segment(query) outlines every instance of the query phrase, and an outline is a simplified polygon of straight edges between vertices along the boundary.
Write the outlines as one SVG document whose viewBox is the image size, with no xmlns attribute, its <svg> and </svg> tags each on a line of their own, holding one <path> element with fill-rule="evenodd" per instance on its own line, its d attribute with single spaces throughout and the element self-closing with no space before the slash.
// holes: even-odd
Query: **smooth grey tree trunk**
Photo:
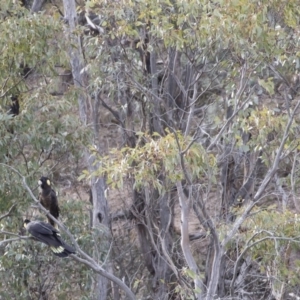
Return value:
<svg viewBox="0 0 300 300">
<path fill-rule="evenodd" d="M 92 224 L 95 242 L 94 259 L 101 264 L 100 255 L 105 248 L 109 249 L 110 231 L 110 220 L 107 202 L 105 195 L 106 186 L 104 177 L 92 178 L 91 185 L 93 204 Z M 75 86 L 76 86 L 82 89 L 86 88 L 88 84 L 88 79 L 86 73 L 82 71 L 84 66 L 82 50 L 79 36 L 73 33 L 76 27 L 77 23 L 76 5 L 74 0 L 63 0 L 66 24 L 65 28 L 67 36 L 71 44 L 76 46 L 70 47 L 69 52 L 72 71 Z M 99 129 L 97 125 L 97 121 L 99 110 L 99 104 L 97 99 L 95 99 L 90 108 L 87 107 L 87 100 L 84 93 L 80 93 L 78 97 L 79 111 L 81 122 L 85 125 L 92 123 L 94 139 L 93 143 L 100 149 L 100 145 L 98 139 Z M 94 282 L 93 299 L 98 300 L 106 300 L 108 291 L 108 282 L 107 278 L 97 274 Z M 85 149 L 85 156 L 90 171 L 94 171 L 99 166 L 94 164 L 95 158 Z M 109 259 L 105 256 L 105 260 L 109 263 Z M 101 248 L 100 245 L 100 239 L 101 241 Z"/>
<path fill-rule="evenodd" d="M 31 13 L 35 13 L 39 12 L 42 8 L 45 2 L 45 0 L 34 0 L 34 1 L 31 8 Z"/>
<path fill-rule="evenodd" d="M 203 299 L 202 295 L 205 288 L 202 280 L 200 277 L 200 272 L 197 265 L 190 248 L 188 225 L 189 212 L 191 207 L 191 195 L 192 193 L 190 189 L 189 194 L 189 199 L 187 199 L 183 191 L 182 183 L 179 180 L 176 184 L 181 211 L 181 246 L 183 254 L 189 268 L 194 274 L 195 299 L 199 300 Z"/>
</svg>

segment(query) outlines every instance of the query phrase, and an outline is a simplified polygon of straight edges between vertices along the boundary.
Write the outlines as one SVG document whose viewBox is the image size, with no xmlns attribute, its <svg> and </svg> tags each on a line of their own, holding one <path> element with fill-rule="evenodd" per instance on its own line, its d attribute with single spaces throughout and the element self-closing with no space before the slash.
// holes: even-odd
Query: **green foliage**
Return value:
<svg viewBox="0 0 300 300">
<path fill-rule="evenodd" d="M 271 62 L 274 58 L 279 59 L 285 54 L 286 50 L 297 47 L 294 41 L 288 39 L 292 31 L 285 30 L 284 26 L 289 26 L 294 30 L 299 22 L 299 6 L 297 1 L 243 1 L 227 1 L 221 0 L 212 2 L 208 1 L 201 2 L 194 0 L 188 2 L 163 0 L 154 2 L 146 0 L 142 1 L 127 0 L 121 3 L 98 3 L 98 1 L 89 1 L 88 6 L 101 13 L 105 12 L 104 24 L 110 23 L 109 37 L 114 38 L 127 36 L 134 39 L 140 36 L 141 29 L 146 30 L 151 37 L 150 44 L 150 50 L 155 49 L 157 45 L 153 41 L 162 41 L 165 47 L 174 47 L 179 50 L 195 51 L 197 49 L 201 50 L 204 56 L 221 58 L 225 50 L 238 59 L 248 59 L 252 62 L 256 61 L 261 64 L 260 68 Z M 292 63 L 296 57 L 295 52 L 290 56 L 283 59 L 287 62 Z M 234 67 L 232 59 L 230 63 Z M 275 20 L 280 20 L 277 24 Z"/>
<path fill-rule="evenodd" d="M 280 144 L 286 127 L 289 120 L 289 116 L 284 114 L 279 114 L 277 110 L 264 106 L 260 106 L 255 109 L 251 108 L 241 112 L 234 125 L 233 129 L 237 142 L 237 146 L 244 150 L 257 152 L 263 150 L 262 158 L 264 163 L 268 165 L 272 163 L 273 159 Z M 298 147 L 299 143 L 299 139 L 297 135 L 297 122 L 293 121 L 285 146 L 285 150 L 292 150 Z M 245 133 L 251 133 L 251 138 L 246 145 L 243 143 L 242 136 Z"/>
<path fill-rule="evenodd" d="M 8 217 L 1 220 L 1 231 L 17 234 L 25 234 L 22 230 L 23 219 L 27 217 L 39 218 L 46 221 L 45 216 L 36 216 L 32 208 L 33 201 L 23 186 L 22 180 L 13 168 L 24 176 L 28 185 L 37 197 L 37 181 L 41 175 L 50 176 L 57 192 L 60 187 L 59 183 L 68 174 L 69 178 L 75 179 L 78 162 L 82 155 L 82 148 L 90 138 L 89 131 L 80 124 L 77 109 L 76 90 L 71 88 L 61 97 L 51 95 L 54 80 L 60 77 L 57 66 L 61 68 L 68 66 L 66 38 L 62 38 L 62 24 L 59 19 L 42 13 L 33 14 L 18 5 L 18 1 L 5 1 L 1 5 L 0 40 L 1 53 L 0 72 L 0 190 L 0 209 L 1 215 L 5 214 L 14 203 L 16 205 Z M 61 260 L 54 256 L 45 245 L 33 240 L 21 240 L 1 245 L 0 266 L 0 298 L 11 299 L 39 299 L 44 292 L 46 296 L 54 292 L 57 299 L 78 299 L 82 296 L 89 296 L 92 279 L 90 270 L 69 260 Z M 93 244 L 87 221 L 88 215 L 83 205 L 59 196 L 61 217 L 80 240 L 84 238 L 85 244 L 80 243 L 87 250 Z M 20 104 L 20 114 L 13 117 L 7 113 L 11 104 L 11 96 L 17 96 Z M 24 67 L 33 68 L 28 78 L 24 78 Z M 14 237 L 1 232 L 1 241 Z"/>
<path fill-rule="evenodd" d="M 62 32 L 62 25 L 57 19 L 49 17 L 43 14 L 32 14 L 9 1 L 7 10 L 15 12 L 11 15 L 6 16 L 0 25 L 0 43 L 2 59 L 0 63 L 0 80 L 2 88 L 0 96 L 0 154 L 1 162 L 15 168 L 27 178 L 27 182 L 31 188 L 36 186 L 37 178 L 44 174 L 49 176 L 53 173 L 70 172 L 69 164 L 76 163 L 81 156 L 80 148 L 89 138 L 87 130 L 81 127 L 77 113 L 74 109 L 77 105 L 74 96 L 75 92 L 71 90 L 62 99 L 49 95 L 49 83 L 52 77 L 58 76 L 55 66 L 62 66 L 67 65 L 67 53 L 65 49 L 64 38 L 57 42 Z M 29 204 L 29 198 L 23 187 L 17 174 L 6 166 L 1 165 L 0 186 L 0 211 L 4 211 L 16 202 L 23 207 Z M 20 104 L 20 114 L 14 117 L 7 115 L 11 101 L 11 96 L 17 96 Z M 25 81 L 22 73 L 25 66 L 33 68 L 31 77 Z"/>
<path fill-rule="evenodd" d="M 107 183 L 114 188 L 122 186 L 124 178 L 134 178 L 136 188 L 138 189 L 143 186 L 150 186 L 156 188 L 160 191 L 165 190 L 172 187 L 176 182 L 185 178 L 183 169 L 186 169 L 191 175 L 193 180 L 201 178 L 208 172 L 212 171 L 215 164 L 215 157 L 211 154 L 207 154 L 201 146 L 189 137 L 185 137 L 179 132 L 174 133 L 169 133 L 162 137 L 156 134 L 152 137 L 146 134 L 140 133 L 140 139 L 143 140 L 140 146 L 133 148 L 125 147 L 119 150 L 114 148 L 107 157 L 97 157 L 101 163 L 101 168 L 90 176 L 101 176 L 105 175 L 107 178 Z M 86 173 L 79 178 L 81 179 L 87 176 Z M 181 154 L 183 150 L 182 156 L 183 160 L 181 163 Z M 161 181 L 162 176 L 166 181 Z"/>
<path fill-rule="evenodd" d="M 181 131 L 180 117 L 174 124 L 174 132 L 168 132 L 163 136 L 149 135 L 145 124 L 153 117 L 153 91 L 150 86 L 151 76 L 145 72 L 145 54 L 154 53 L 161 63 L 157 72 L 161 80 L 157 98 L 161 112 L 162 123 L 167 122 L 164 117 L 170 112 L 165 103 L 168 93 L 165 82 L 169 75 L 170 52 L 177 49 L 176 79 L 183 87 L 187 81 L 183 70 L 190 68 L 195 73 L 201 74 L 198 84 L 199 94 L 195 102 L 195 110 L 199 113 L 194 120 L 193 131 L 204 120 L 210 139 L 223 127 L 227 106 L 239 106 L 257 86 L 268 96 L 275 96 L 278 76 L 269 70 L 274 64 L 280 74 L 293 75 L 299 71 L 300 60 L 299 49 L 299 3 L 295 0 L 248 1 L 244 0 L 188 1 L 150 0 L 100 1 L 92 0 L 86 2 L 86 7 L 99 14 L 101 26 L 105 29 L 105 33 L 98 35 L 86 35 L 82 37 L 87 71 L 91 81 L 85 92 L 93 94 L 101 92 L 109 107 L 119 112 L 120 120 L 128 127 L 123 130 L 134 134 L 142 130 L 137 147 L 110 150 L 108 155 L 100 156 L 94 151 L 101 168 L 91 175 L 86 171 L 83 177 L 106 175 L 108 184 L 114 187 L 122 187 L 126 179 L 133 179 L 136 189 L 147 186 L 162 193 L 173 187 L 176 181 L 185 179 L 187 173 L 194 184 L 201 182 L 203 189 L 219 188 L 216 158 L 221 154 L 218 148 L 209 153 L 190 136 L 185 137 Z M 18 203 L 15 209 L 1 224 L 2 231 L 19 232 L 23 217 L 29 213 L 32 202 L 25 191 L 17 174 L 7 166 L 12 166 L 25 176 L 30 187 L 35 188 L 37 178 L 42 174 L 52 175 L 57 183 L 65 176 L 76 177 L 82 146 L 92 143 L 87 129 L 82 127 L 77 116 L 76 90 L 71 88 L 63 97 L 51 96 L 51 82 L 60 77 L 55 67 L 68 67 L 67 50 L 62 24 L 57 17 L 45 13 L 31 14 L 14 1 L 2 1 L 0 31 L 1 60 L 0 65 L 0 159 L 6 166 L 0 166 L 0 212 L 5 213 L 13 204 Z M 51 255 L 45 246 L 31 240 L 7 244 L 3 249 L 0 261 L 1 275 L 1 296 L 6 299 L 36 297 L 36 290 L 42 286 L 50 266 L 58 267 L 50 275 L 56 286 L 49 286 L 49 291 L 55 289 L 55 296 L 59 299 L 69 298 L 76 299 L 79 289 L 83 298 L 88 298 L 91 285 L 90 271 L 69 261 L 61 261 Z M 278 148 L 288 117 L 276 109 L 272 109 L 254 94 L 249 98 L 253 105 L 239 114 L 228 131 L 222 135 L 222 142 L 234 142 L 243 152 L 263 150 L 262 159 L 268 167 Z M 267 239 L 250 249 L 253 259 L 260 258 L 265 253 L 264 261 L 269 268 L 277 268 L 279 272 L 278 278 L 291 281 L 298 267 L 298 261 L 294 270 L 289 270 L 275 255 L 280 247 L 299 247 L 295 233 L 299 228 L 292 215 L 263 212 L 250 219 L 259 226 L 245 234 L 245 240 L 257 232 L 258 227 L 275 234 L 293 239 L 288 246 L 284 240 Z M 100 260 L 105 259 L 107 251 L 99 239 L 99 227 L 92 234 L 89 229 L 87 207 L 71 199 L 64 199 L 61 209 L 63 218 L 84 250 L 90 253 L 95 243 L 99 245 Z M 19 95 L 21 114 L 13 117 L 7 115 L 11 95 Z M 284 149 L 290 152 L 298 146 L 297 125 L 295 121 Z M 241 66 L 245 66 L 245 81 L 249 80 L 243 95 L 239 94 L 241 79 Z M 24 80 L 22 73 L 26 66 L 34 69 L 32 78 Z M 244 132 L 251 133 L 252 139 L 245 145 L 242 140 Z M 193 296 L 191 290 L 179 291 L 187 299 Z M 253 238 L 253 242 L 265 236 L 267 232 L 262 232 Z M 187 88 L 187 98 L 194 94 L 192 85 Z M 124 103 L 125 98 L 130 99 L 130 103 Z"/>
<path fill-rule="evenodd" d="M 247 241 L 243 248 L 245 247 L 249 247 L 248 253 L 250 253 L 253 259 L 260 262 L 261 269 L 262 273 L 267 271 L 274 275 L 278 282 L 288 282 L 290 286 L 297 286 L 300 278 L 299 275 L 299 267 L 300 260 L 296 258 L 295 253 L 299 252 L 300 248 L 299 232 L 300 228 L 299 216 L 290 211 L 286 211 L 282 213 L 276 211 L 266 210 L 262 211 L 258 210 L 257 212 L 253 212 L 253 216 L 244 223 L 245 234 L 240 236 L 244 242 Z"/>
</svg>

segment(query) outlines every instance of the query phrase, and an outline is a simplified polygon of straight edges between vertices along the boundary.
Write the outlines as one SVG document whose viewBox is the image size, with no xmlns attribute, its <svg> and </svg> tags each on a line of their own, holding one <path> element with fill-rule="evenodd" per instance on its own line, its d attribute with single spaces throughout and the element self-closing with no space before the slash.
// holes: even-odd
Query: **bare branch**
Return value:
<svg viewBox="0 0 300 300">
<path fill-rule="evenodd" d="M 113 109 L 100 97 L 99 92 L 98 95 L 98 100 L 99 98 L 101 102 L 103 106 L 103 107 L 110 111 L 115 118 L 121 125 L 123 129 L 125 129 L 125 125 L 123 121 L 121 119 L 118 113 L 118 112 Z"/>
<path fill-rule="evenodd" d="M 195 103 L 198 97 L 197 98 L 198 90 L 198 79 L 199 79 L 201 75 L 199 72 L 196 76 L 195 81 L 193 92 L 193 98 L 191 99 L 191 103 L 192 102 L 190 107 L 188 116 L 187 123 L 184 135 L 187 136 L 189 134 L 192 120 L 193 116 L 194 118 Z"/>
<path fill-rule="evenodd" d="M 0 235 L 5 235 L 14 236 L 17 238 L 6 239 L 1 241 L 0 243 L 0 247 L 8 243 L 21 240 L 22 239 L 33 239 L 32 237 L 28 236 L 22 236 L 18 234 L 14 233 L 1 230 L 0 233 Z"/>
<path fill-rule="evenodd" d="M 12 205 L 7 213 L 1 216 L 0 217 L 0 221 L 11 214 L 11 213 L 16 206 L 17 204 L 16 203 Z"/>
<path fill-rule="evenodd" d="M 297 160 L 299 153 L 297 153 L 294 158 L 293 164 L 291 172 L 291 185 L 293 197 L 293 201 L 296 209 L 298 213 L 300 210 L 300 204 L 298 198 L 294 195 L 296 195 L 295 181 L 295 177 L 296 167 Z"/>
<path fill-rule="evenodd" d="M 97 264 L 81 258 L 73 254 L 71 254 L 70 257 L 71 257 L 75 260 L 83 264 L 84 264 L 90 268 L 95 272 L 105 277 L 118 285 L 121 289 L 125 291 L 128 297 L 128 299 L 134 300 L 136 299 L 135 296 L 125 283 L 115 276 L 108 272 Z"/>
<path fill-rule="evenodd" d="M 8 243 L 21 240 L 22 239 L 32 239 L 32 237 L 26 236 L 19 236 L 16 238 L 14 238 L 3 240 L 0 242 L 0 247 L 1 247 Z"/>
<path fill-rule="evenodd" d="M 219 140 L 224 132 L 225 130 L 233 120 L 236 116 L 244 107 L 248 102 L 253 92 L 253 89 L 252 89 L 247 98 L 240 106 L 241 107 L 236 108 L 231 117 L 227 119 L 227 120 L 217 135 L 208 147 L 207 150 L 208 151 L 212 150 L 212 149 Z"/>
</svg>

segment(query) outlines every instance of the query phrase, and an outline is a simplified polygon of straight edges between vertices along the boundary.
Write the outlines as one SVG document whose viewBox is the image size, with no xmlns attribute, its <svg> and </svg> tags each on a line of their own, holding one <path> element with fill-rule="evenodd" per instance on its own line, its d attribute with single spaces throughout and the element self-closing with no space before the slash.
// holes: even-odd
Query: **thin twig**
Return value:
<svg viewBox="0 0 300 300">
<path fill-rule="evenodd" d="M 1 216 L 0 217 L 0 221 L 11 214 L 12 210 L 14 209 L 17 204 L 16 203 L 12 205 L 7 213 Z"/>
<path fill-rule="evenodd" d="M 0 242 L 0 247 L 1 247 L 7 243 L 13 242 L 15 241 L 19 241 L 21 239 L 25 239 L 23 240 L 28 239 L 32 239 L 32 237 L 28 236 L 20 236 L 16 238 L 14 238 L 3 240 Z"/>
<path fill-rule="evenodd" d="M 227 119 L 227 120 L 217 135 L 208 147 L 207 150 L 208 151 L 209 151 L 214 147 L 217 142 L 221 137 L 223 133 L 228 126 L 236 116 L 244 107 L 248 102 L 252 94 L 254 89 L 252 89 L 247 98 L 241 105 L 241 106 L 234 111 L 231 117 Z"/>
</svg>

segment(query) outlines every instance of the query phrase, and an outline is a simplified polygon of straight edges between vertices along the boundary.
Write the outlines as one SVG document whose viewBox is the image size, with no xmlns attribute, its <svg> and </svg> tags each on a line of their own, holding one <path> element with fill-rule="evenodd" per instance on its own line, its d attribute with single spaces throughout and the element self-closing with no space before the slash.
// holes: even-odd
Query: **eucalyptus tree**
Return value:
<svg viewBox="0 0 300 300">
<path fill-rule="evenodd" d="M 64 212 L 70 232 L 77 236 L 80 253 L 74 259 L 88 259 L 87 268 L 74 267 L 70 282 L 57 280 L 62 284 L 50 290 L 57 295 L 60 290 L 75 286 L 78 278 L 86 284 L 78 286 L 82 297 L 125 299 L 124 290 L 131 297 L 160 299 L 267 298 L 286 298 L 297 294 L 298 217 L 299 203 L 297 195 L 299 160 L 298 154 L 299 58 L 299 9 L 297 1 L 176 1 L 97 1 L 79 2 L 77 9 L 79 16 L 75 18 L 75 2 L 64 0 L 64 19 L 59 16 L 60 7 L 45 6 L 44 14 L 31 14 L 9 2 L 1 8 L 1 42 L 4 50 L 0 76 L 2 105 L 1 154 L 6 165 L 1 174 L 1 208 L 5 222 L 2 233 L 13 232 L 32 200 L 25 191 L 17 174 L 6 166 L 11 166 L 27 178 L 28 186 L 32 186 L 37 173 L 48 172 L 75 177 L 74 164 L 82 157 L 87 170 L 79 179 L 90 179 L 93 199 L 93 234 L 88 228 L 88 214 L 83 213 L 84 202 L 77 202 L 72 214 L 66 201 Z M 30 265 L 30 253 L 23 253 L 24 241 L 4 243 L 1 267 L 16 275 L 16 268 Z M 43 282 L 46 264 L 40 264 L 37 286 L 19 275 L 12 277 L 2 290 L 6 292 L 8 286 L 16 286 L 15 294 L 26 291 L 26 296 L 50 289 L 49 282 Z M 121 190 L 131 205 L 111 218 L 107 201 L 108 187 Z M 71 68 L 74 85 L 67 82 L 68 89 L 57 98 L 55 79 L 58 67 Z M 112 235 L 110 227 L 121 221 L 135 226 L 136 236 Z M 104 149 L 104 129 L 99 124 L 111 125 L 117 149 Z M 13 117 L 4 109 L 17 94 L 21 98 L 20 114 Z M 192 215 L 199 231 L 191 233 L 189 227 Z M 114 286 L 111 294 L 107 279 L 114 281 L 121 289 Z M 90 269 L 101 275 L 93 282 Z M 17 265 L 12 266 L 10 257 L 17 258 Z M 35 248 L 36 257 L 40 258 L 39 248 Z M 139 252 L 133 238 L 139 240 Z M 182 221 L 176 224 L 178 213 Z M 88 291 L 93 283 L 92 296 Z M 28 68 L 27 79 L 23 72 Z M 105 268 L 98 268 L 103 261 Z"/>
<path fill-rule="evenodd" d="M 293 287 L 286 288 L 286 283 L 277 286 L 282 279 L 282 262 L 271 266 L 272 254 L 268 259 L 269 269 L 261 274 L 256 254 L 243 256 L 258 243 L 255 238 L 271 232 L 276 236 L 277 231 L 260 231 L 246 226 L 245 234 L 240 233 L 244 224 L 248 224 L 250 216 L 260 216 L 258 207 L 272 203 L 279 209 L 287 209 L 289 191 L 285 190 L 287 182 L 291 184 L 296 178 L 294 172 L 291 183 L 287 172 L 278 172 L 280 168 L 291 169 L 292 160 L 297 173 L 298 160 L 297 156 L 298 132 L 297 127 L 299 76 L 299 58 L 297 50 L 299 43 L 299 12 L 296 1 L 252 1 L 201 1 L 125 1 L 110 3 L 89 1 L 86 12 L 95 30 L 83 40 L 87 69 L 93 78 L 92 87 L 99 92 L 95 97 L 111 115 L 121 134 L 120 148 L 105 156 L 95 148 L 102 166 L 90 176 L 107 176 L 108 184 L 117 188 L 132 186 L 132 205 L 124 215 L 136 221 L 136 228 L 149 278 L 148 292 L 156 299 L 176 298 L 179 293 L 199 299 L 211 299 L 215 297 L 244 297 L 248 292 L 260 297 L 264 294 L 287 294 Z M 192 208 L 197 217 L 201 230 L 198 236 L 209 240 L 205 258 L 197 258 L 190 250 L 188 223 Z M 174 226 L 175 208 L 180 205 L 181 223 L 180 246 Z M 291 243 L 297 243 L 294 231 L 288 233 Z M 296 224 L 296 219 L 291 220 L 287 211 L 285 221 Z M 230 262 L 242 253 L 242 258 L 235 264 Z M 247 275 L 248 264 L 256 271 Z M 284 198 L 282 202 L 276 200 L 271 194 Z M 298 205 L 294 196 L 290 208 Z M 254 281 L 255 276 L 262 276 L 262 281 Z M 276 274 L 277 282 L 273 282 L 271 274 Z M 244 249 L 243 242 L 251 235 Z M 241 271 L 238 282 L 234 276 Z M 272 238 L 265 236 L 261 241 Z M 269 271 L 274 267 L 276 272 Z"/>
</svg>

